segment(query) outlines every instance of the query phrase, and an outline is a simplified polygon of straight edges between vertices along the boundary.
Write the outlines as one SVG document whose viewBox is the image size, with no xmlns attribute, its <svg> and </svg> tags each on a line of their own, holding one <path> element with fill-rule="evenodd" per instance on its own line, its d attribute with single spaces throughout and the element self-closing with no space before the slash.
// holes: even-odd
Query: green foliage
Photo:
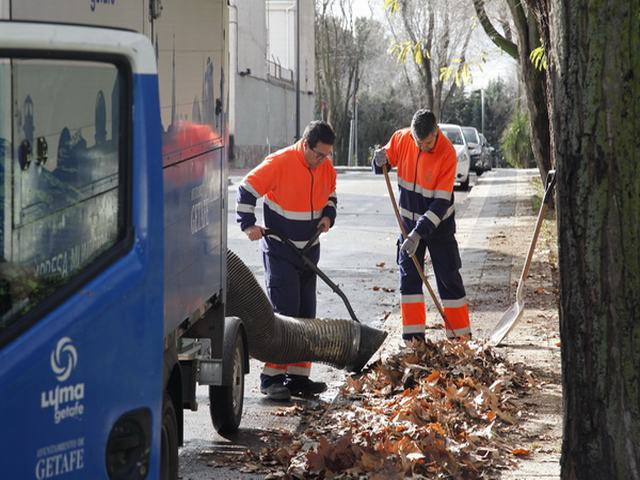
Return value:
<svg viewBox="0 0 640 480">
<path fill-rule="evenodd" d="M 535 68 L 542 71 L 547 69 L 547 58 L 544 46 L 539 46 L 531 51 L 529 57 Z"/>
<path fill-rule="evenodd" d="M 516 111 L 502 136 L 501 145 L 507 163 L 513 167 L 518 168 L 528 168 L 534 165 L 529 122 L 527 113 L 523 111 Z"/>
<path fill-rule="evenodd" d="M 392 87 L 390 91 L 377 93 L 364 93 L 359 97 L 358 106 L 358 165 L 369 165 L 372 152 L 368 151 L 373 145 L 385 145 L 393 132 L 398 129 L 408 125 L 413 114 L 413 110 L 406 98 Z"/>
<path fill-rule="evenodd" d="M 484 90 L 485 104 L 484 127 L 484 133 L 490 145 L 498 149 L 502 134 L 513 115 L 516 102 L 516 96 L 515 87 L 498 78 L 490 82 Z M 481 92 L 477 90 L 467 93 L 460 89 L 456 89 L 447 102 L 441 115 L 443 123 L 453 123 L 462 125 L 475 126 L 480 132 L 482 124 Z"/>
</svg>

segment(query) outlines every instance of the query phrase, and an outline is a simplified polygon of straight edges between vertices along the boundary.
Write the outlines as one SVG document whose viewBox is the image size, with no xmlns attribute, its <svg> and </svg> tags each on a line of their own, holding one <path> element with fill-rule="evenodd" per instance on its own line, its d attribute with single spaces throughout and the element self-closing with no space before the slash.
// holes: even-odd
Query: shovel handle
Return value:
<svg viewBox="0 0 640 480">
<path fill-rule="evenodd" d="M 303 249 L 298 249 L 289 238 L 280 232 L 274 229 L 267 229 L 263 232 L 265 236 L 273 236 L 279 238 L 282 242 L 286 244 L 299 256 L 303 263 L 318 275 L 343 301 L 353 321 L 360 323 L 347 297 L 337 285 L 314 263 L 305 255 L 307 249 L 312 245 L 322 232 L 319 229 L 313 238 L 309 240 Z"/>
<path fill-rule="evenodd" d="M 555 170 L 550 170 L 547 175 L 545 191 L 537 218 L 534 230 L 525 262 L 518 285 L 516 292 L 516 300 L 520 301 L 523 294 L 523 285 L 528 275 L 534 251 L 539 235 L 544 217 L 548 208 L 549 200 L 555 184 Z"/>
<path fill-rule="evenodd" d="M 306 254 L 309 249 L 311 248 L 318 239 L 322 232 L 323 231 L 319 229 L 318 228 L 312 237 L 302 249 L 302 254 Z"/>
</svg>

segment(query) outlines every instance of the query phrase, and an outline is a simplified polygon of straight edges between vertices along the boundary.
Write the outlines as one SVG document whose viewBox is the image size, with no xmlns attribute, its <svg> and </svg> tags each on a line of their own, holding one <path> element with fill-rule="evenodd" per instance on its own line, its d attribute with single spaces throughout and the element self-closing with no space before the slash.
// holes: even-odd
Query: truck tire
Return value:
<svg viewBox="0 0 640 480">
<path fill-rule="evenodd" d="M 460 183 L 460 186 L 463 191 L 467 191 L 469 190 L 470 180 L 470 174 L 469 172 L 465 181 Z"/>
<path fill-rule="evenodd" d="M 163 480 L 176 480 L 178 477 L 178 428 L 176 411 L 170 396 L 165 392 L 163 400 L 162 411 L 161 449 L 161 455 L 160 478 Z"/>
<path fill-rule="evenodd" d="M 209 386 L 210 408 L 210 413 L 213 425 L 217 432 L 222 434 L 235 432 L 238 428 L 241 420 L 243 407 L 244 389 L 244 360 L 245 356 L 242 330 L 237 330 L 235 337 L 234 346 L 231 352 L 230 358 L 225 358 L 224 363 L 231 366 L 232 372 L 231 385 L 215 386 Z"/>
</svg>

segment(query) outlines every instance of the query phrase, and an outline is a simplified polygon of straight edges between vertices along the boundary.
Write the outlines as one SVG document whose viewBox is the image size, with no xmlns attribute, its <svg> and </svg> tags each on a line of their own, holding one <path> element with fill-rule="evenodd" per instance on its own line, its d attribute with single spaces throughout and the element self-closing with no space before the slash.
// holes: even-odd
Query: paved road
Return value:
<svg viewBox="0 0 640 480">
<path fill-rule="evenodd" d="M 398 311 L 397 272 L 395 261 L 395 243 L 398 233 L 396 221 L 389 202 L 383 177 L 366 172 L 343 172 L 338 177 L 338 215 L 335 227 L 322 237 L 320 268 L 345 292 L 358 318 L 365 324 L 381 328 L 385 316 Z M 252 360 L 250 374 L 246 377 L 244 413 L 240 431 L 233 438 L 225 439 L 216 434 L 209 419 L 207 389 L 198 386 L 199 411 L 185 413 L 185 446 L 180 450 L 181 479 L 200 480 L 214 478 L 263 478 L 256 475 L 209 466 L 209 451 L 224 451 L 241 455 L 246 448 L 261 445 L 266 432 L 282 429 L 293 431 L 298 426 L 297 417 L 284 417 L 274 415 L 282 406 L 264 400 L 258 390 L 258 380 L 261 364 Z M 250 242 L 237 226 L 233 214 L 229 214 L 228 244 L 252 269 L 262 284 L 263 268 L 257 242 Z M 348 312 L 339 297 L 319 280 L 318 313 L 320 317 L 349 318 Z M 311 377 L 328 382 L 330 390 L 321 396 L 321 400 L 331 402 L 344 378 L 344 373 L 322 365 L 314 365 Z M 455 191 L 457 217 L 463 225 L 470 204 L 467 192 Z M 474 224 L 480 219 L 487 220 L 492 214 L 490 210 L 500 208 L 497 202 L 474 201 L 483 205 L 482 216 L 473 211 Z M 239 177 L 232 175 L 229 190 L 230 206 L 234 203 Z M 481 183 L 488 182 L 500 171 L 484 174 Z M 263 214 L 258 207 L 258 219 Z M 472 185 L 478 180 L 473 175 Z"/>
</svg>

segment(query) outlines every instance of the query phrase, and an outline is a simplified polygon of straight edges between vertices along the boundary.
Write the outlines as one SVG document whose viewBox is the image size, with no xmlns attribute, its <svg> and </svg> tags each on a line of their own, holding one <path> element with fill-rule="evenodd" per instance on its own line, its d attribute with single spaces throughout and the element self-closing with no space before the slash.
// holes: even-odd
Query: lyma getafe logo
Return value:
<svg viewBox="0 0 640 480">
<path fill-rule="evenodd" d="M 51 352 L 50 361 L 51 368 L 58 382 L 55 386 L 47 391 L 41 392 L 41 408 L 46 409 L 53 408 L 53 413 L 54 423 L 58 424 L 68 418 L 78 418 L 82 416 L 84 411 L 83 401 L 85 384 L 83 382 L 74 384 L 65 383 L 76 368 L 78 363 L 78 353 L 76 348 L 69 337 L 62 337 L 58 341 L 55 347 Z"/>
<path fill-rule="evenodd" d="M 77 364 L 78 357 L 76 348 L 73 345 L 69 337 L 63 337 L 58 342 L 55 349 L 51 352 L 51 367 L 58 381 L 62 382 L 68 379 Z"/>
</svg>

